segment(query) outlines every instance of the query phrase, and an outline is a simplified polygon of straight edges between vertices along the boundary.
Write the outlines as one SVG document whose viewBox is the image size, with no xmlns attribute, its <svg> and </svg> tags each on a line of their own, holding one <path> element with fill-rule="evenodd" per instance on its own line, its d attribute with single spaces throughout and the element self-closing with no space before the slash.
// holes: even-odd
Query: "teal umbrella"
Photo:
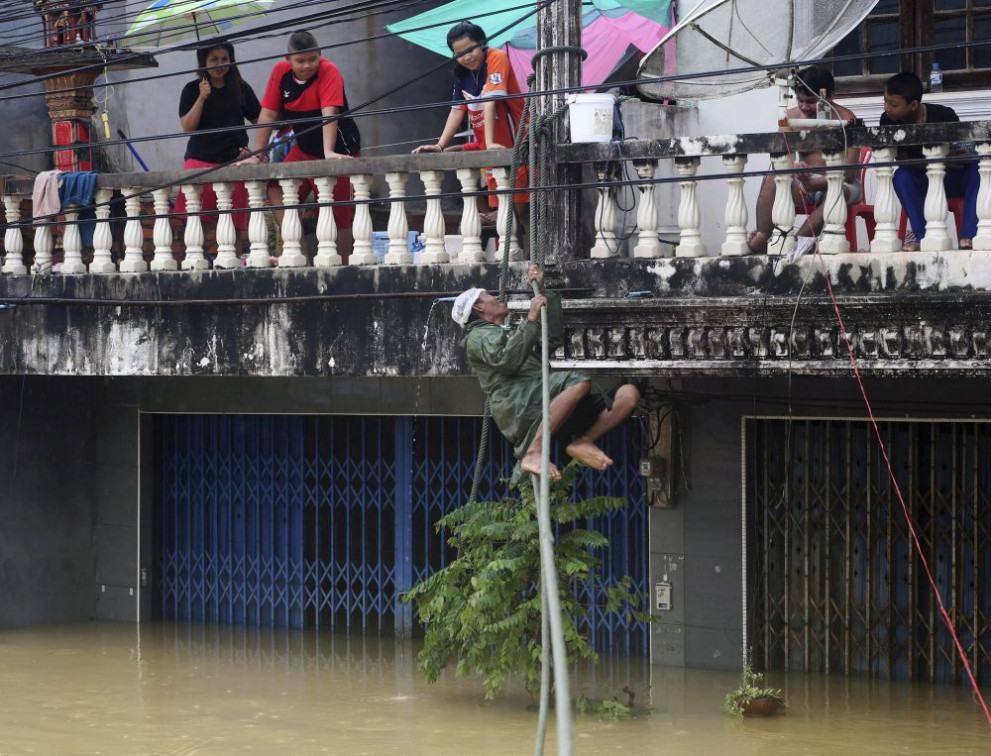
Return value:
<svg viewBox="0 0 991 756">
<path fill-rule="evenodd" d="M 142 11 L 124 35 L 134 47 L 159 47 L 165 44 L 172 44 L 185 37 L 195 34 L 196 38 L 217 36 L 236 23 L 264 14 L 275 0 L 255 0 L 249 3 L 233 0 L 157 0 Z"/>
<path fill-rule="evenodd" d="M 521 0 L 452 0 L 452 2 L 402 21 L 387 25 L 386 29 L 413 43 L 444 56 L 450 56 L 446 40 L 447 31 L 451 26 L 466 19 L 472 20 L 489 33 L 512 26 L 502 33 L 492 35 L 488 41 L 491 47 L 501 47 L 523 30 L 537 25 L 536 3 L 527 4 Z M 583 14 L 593 9 L 601 12 L 630 11 L 666 27 L 671 23 L 671 0 L 583 0 Z"/>
</svg>

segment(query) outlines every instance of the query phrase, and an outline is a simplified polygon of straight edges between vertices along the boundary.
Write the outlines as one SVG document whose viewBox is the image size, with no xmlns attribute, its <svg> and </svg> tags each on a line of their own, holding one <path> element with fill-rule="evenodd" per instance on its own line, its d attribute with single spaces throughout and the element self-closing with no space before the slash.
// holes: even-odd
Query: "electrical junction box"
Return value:
<svg viewBox="0 0 991 756">
<path fill-rule="evenodd" d="M 672 608 L 672 584 L 665 580 L 655 584 L 656 606 L 656 610 L 661 611 L 670 611 Z"/>
</svg>

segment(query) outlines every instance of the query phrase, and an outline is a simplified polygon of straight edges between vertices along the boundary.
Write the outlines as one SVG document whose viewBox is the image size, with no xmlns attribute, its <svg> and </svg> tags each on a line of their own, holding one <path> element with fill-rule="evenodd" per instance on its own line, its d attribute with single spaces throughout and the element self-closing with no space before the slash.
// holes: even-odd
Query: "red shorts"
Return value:
<svg viewBox="0 0 991 756">
<path fill-rule="evenodd" d="M 337 181 L 332 192 L 334 202 L 348 202 L 353 198 L 350 178 L 346 176 L 340 176 Z M 334 217 L 338 228 L 351 228 L 354 215 L 354 205 L 334 205 L 333 210 Z M 281 162 L 285 163 L 311 161 L 323 159 L 304 152 L 295 144 L 289 152 Z M 299 201 L 304 203 L 311 193 L 316 196 L 317 192 L 314 180 L 309 178 L 301 180 L 299 191 Z M 360 154 L 353 157 L 360 157 Z"/>
<path fill-rule="evenodd" d="M 203 184 L 201 188 L 201 205 L 203 211 L 217 211 L 217 199 L 216 194 L 211 184 Z M 233 209 L 248 208 L 248 194 L 243 183 L 239 182 L 234 185 L 232 193 Z M 221 164 L 192 159 L 186 159 L 183 165 L 183 169 L 198 169 L 215 167 Z M 232 217 L 235 228 L 242 231 L 248 227 L 249 213 L 233 213 Z M 181 214 L 186 212 L 186 201 L 181 189 L 173 206 L 173 213 Z M 203 222 L 215 223 L 217 218 L 215 214 L 199 216 Z"/>
<path fill-rule="evenodd" d="M 529 181 L 528 168 L 525 166 L 519 166 L 517 172 L 515 186 L 518 189 L 529 189 Z M 529 192 L 522 192 L 514 195 L 514 203 L 528 204 L 530 200 L 530 196 Z M 487 184 L 491 192 L 498 188 L 490 169 L 486 169 L 486 176 Z M 489 206 L 495 209 L 498 205 L 498 195 L 491 195 L 488 199 Z"/>
</svg>

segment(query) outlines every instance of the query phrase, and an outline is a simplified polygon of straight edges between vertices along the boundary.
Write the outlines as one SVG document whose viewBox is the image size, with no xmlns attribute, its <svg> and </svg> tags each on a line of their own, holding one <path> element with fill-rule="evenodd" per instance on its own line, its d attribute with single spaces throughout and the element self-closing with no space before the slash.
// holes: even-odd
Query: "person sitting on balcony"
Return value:
<svg viewBox="0 0 991 756">
<path fill-rule="evenodd" d="M 555 350 L 564 340 L 562 311 L 559 297 L 550 291 L 531 298 L 529 313 L 522 322 L 510 325 L 507 305 L 483 289 L 473 287 L 457 297 L 452 308 L 452 317 L 463 329 L 462 343 L 470 364 L 489 400 L 492 418 L 502 433 L 514 446 L 514 452 L 524 472 L 541 474 L 542 416 L 542 379 L 540 309 L 547 307 L 549 349 Z M 550 373 L 550 417 L 551 435 L 567 443 L 566 454 L 595 469 L 604 470 L 614 462 L 595 444 L 598 439 L 630 417 L 640 400 L 639 389 L 626 383 L 605 396 L 598 390 L 592 394 L 590 377 L 578 371 L 555 370 Z M 527 280 L 536 282 L 543 292 L 543 272 L 532 264 L 527 271 Z M 548 473 L 556 480 L 561 475 L 552 463 Z"/>
<path fill-rule="evenodd" d="M 825 173 L 817 170 L 826 165 L 821 151 L 799 153 L 799 162 L 793 163 L 796 168 L 808 167 L 809 171 L 795 174 L 791 183 L 793 200 L 799 209 L 811 209 L 798 232 L 799 236 L 813 237 L 819 233 L 823 225 L 823 202 L 826 196 L 827 178 Z M 813 65 L 799 71 L 795 76 L 794 90 L 798 106 L 787 110 L 787 118 L 816 119 L 821 90 L 825 90 L 828 120 L 851 122 L 855 120 L 853 112 L 833 101 L 835 84 L 832 72 L 821 66 Z M 756 230 L 749 235 L 748 244 L 753 254 L 765 254 L 773 227 L 772 212 L 776 188 L 773 174 L 763 179 L 756 206 Z M 856 204 L 863 196 L 859 168 L 852 167 L 844 172 L 843 192 L 847 204 Z M 859 148 L 848 149 L 845 163 L 852 166 L 859 165 Z M 792 132 L 797 129 L 783 124 L 780 128 L 781 132 Z M 782 233 L 790 233 L 792 229 L 782 229 Z M 797 130 L 807 130 L 804 126 Z"/>
<path fill-rule="evenodd" d="M 321 122 L 323 118 L 339 115 L 349 109 L 344 80 L 337 66 L 321 56 L 316 38 L 308 31 L 296 31 L 289 36 L 286 60 L 277 63 L 270 74 L 261 105 L 260 125 L 286 119 L 298 119 L 294 125 L 296 143 L 283 159 L 282 163 L 360 156 L 360 133 L 353 119 L 345 116 Z M 353 204 L 343 204 L 332 207 L 338 229 L 337 248 L 346 265 L 353 245 L 352 223 L 354 214 Z M 333 191 L 333 201 L 347 203 L 353 198 L 349 176 L 339 176 Z M 256 148 L 259 152 L 268 148 L 272 127 L 256 129 Z M 274 181 L 269 184 L 268 194 L 272 205 L 282 205 L 282 193 L 278 183 Z M 316 188 L 312 179 L 303 179 L 299 191 L 299 201 L 303 203 Z M 276 210 L 276 220 L 281 223 L 282 212 Z M 261 160 L 266 161 L 265 152 L 260 152 Z"/>
<path fill-rule="evenodd" d="M 197 169 L 213 167 L 233 161 L 248 154 L 248 137 L 243 125 L 245 121 L 256 123 L 262 106 L 250 85 L 243 81 L 236 65 L 233 45 L 227 42 L 219 42 L 196 50 L 199 77 L 185 85 L 180 95 L 179 112 L 181 126 L 184 132 L 193 132 L 187 144 L 183 169 Z M 202 211 L 213 211 L 217 210 L 217 198 L 211 183 L 202 186 Z M 233 209 L 248 208 L 248 195 L 243 183 L 236 183 L 232 191 Z M 233 213 L 232 218 L 236 230 L 241 234 L 248 226 L 248 213 Z M 186 212 L 185 195 L 180 191 L 173 209 L 177 214 Z M 216 223 L 216 215 L 200 216 L 204 223 Z M 203 134 L 195 132 L 221 128 L 226 130 Z"/>
<path fill-rule="evenodd" d="M 920 78 L 912 72 L 899 72 L 886 81 L 884 93 L 884 111 L 879 120 L 880 126 L 893 125 L 959 122 L 959 118 L 952 108 L 938 104 L 922 104 L 923 88 Z M 959 241 L 959 249 L 970 249 L 977 230 L 976 200 L 979 187 L 978 160 L 959 159 L 969 154 L 966 150 L 958 148 L 950 151 L 949 157 L 958 159 L 947 161 L 944 185 L 947 197 L 964 197 L 964 208 Z M 924 209 L 928 183 L 925 163 L 899 166 L 893 177 L 894 189 L 908 218 L 916 238 L 920 241 L 925 238 L 926 224 Z M 898 160 L 920 159 L 924 157 L 921 144 L 898 148 Z M 905 241 L 903 251 L 919 251 L 919 242 Z"/>
<path fill-rule="evenodd" d="M 450 148 L 456 135 L 461 129 L 467 112 L 469 125 L 473 131 L 476 149 L 512 148 L 523 115 L 524 103 L 522 98 L 495 100 L 491 98 L 522 94 L 507 54 L 503 50 L 488 48 L 486 35 L 482 28 L 469 21 L 462 21 L 448 31 L 447 44 L 456 58 L 455 80 L 452 98 L 453 104 L 443 131 L 436 144 L 420 146 L 413 150 L 414 154 L 443 151 Z M 525 239 L 528 235 L 529 215 L 527 208 L 530 196 L 523 191 L 514 196 L 516 217 Z M 527 167 L 521 166 L 517 172 L 515 187 L 525 190 L 529 184 Z M 490 171 L 487 178 L 489 190 L 495 191 L 497 187 Z M 497 197 L 493 194 L 489 199 L 489 208 L 497 207 Z M 494 215 L 483 213 L 483 220 L 490 222 Z"/>
</svg>

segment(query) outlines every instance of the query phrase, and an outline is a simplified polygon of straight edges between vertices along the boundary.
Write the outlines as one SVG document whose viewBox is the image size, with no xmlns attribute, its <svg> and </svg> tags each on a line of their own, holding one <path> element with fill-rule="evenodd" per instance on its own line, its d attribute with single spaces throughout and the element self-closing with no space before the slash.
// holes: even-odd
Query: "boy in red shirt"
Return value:
<svg viewBox="0 0 991 756">
<path fill-rule="evenodd" d="M 360 156 L 360 134 L 352 118 L 344 117 L 328 122 L 317 128 L 321 118 L 336 115 L 348 110 L 343 78 L 335 65 L 322 57 L 315 37 L 307 31 L 296 31 L 289 38 L 287 59 L 276 64 L 269 78 L 262 101 L 258 124 L 271 123 L 278 120 L 309 119 L 294 124 L 295 144 L 282 162 L 292 162 Z M 337 246 L 345 264 L 353 246 L 351 227 L 354 213 L 353 205 L 340 205 L 332 209 L 338 228 Z M 345 176 L 337 180 L 333 193 L 334 201 L 349 201 L 352 197 L 350 179 Z M 264 127 L 256 130 L 256 150 L 267 149 L 273 127 Z M 303 179 L 298 196 L 302 203 L 316 189 L 312 179 Z M 272 204 L 282 205 L 282 194 L 278 183 L 269 184 L 269 197 Z M 276 211 L 276 219 L 281 222 L 281 212 Z M 259 152 L 263 160 L 266 153 Z"/>
</svg>

